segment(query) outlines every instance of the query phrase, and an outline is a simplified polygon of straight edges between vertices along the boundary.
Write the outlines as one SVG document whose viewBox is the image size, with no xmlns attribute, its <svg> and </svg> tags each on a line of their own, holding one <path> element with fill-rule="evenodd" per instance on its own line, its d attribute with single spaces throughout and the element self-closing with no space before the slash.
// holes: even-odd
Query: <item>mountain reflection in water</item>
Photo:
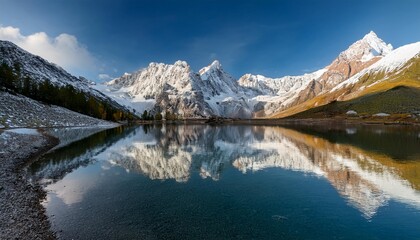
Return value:
<svg viewBox="0 0 420 240">
<path fill-rule="evenodd" d="M 359 210 L 365 218 L 369 219 L 373 217 L 381 206 L 385 206 L 392 199 L 420 209 L 420 159 L 397 161 L 387 154 L 364 149 L 354 144 L 332 142 L 318 135 L 307 134 L 300 131 L 280 127 L 252 126 L 165 125 L 157 126 L 145 126 L 118 130 L 120 135 L 113 133 L 99 133 L 89 138 L 90 146 L 82 142 L 86 149 L 77 153 L 71 152 L 70 158 L 66 155 L 73 146 L 66 147 L 46 156 L 39 164 L 32 168 L 33 177 L 47 182 L 64 176 L 56 173 L 68 172 L 92 161 L 101 161 L 103 168 L 119 166 L 130 172 L 138 172 L 154 180 L 174 179 L 178 182 L 187 182 L 193 174 L 198 174 L 203 178 L 210 178 L 216 181 L 223 177 L 224 168 L 233 167 L 245 174 L 269 168 L 279 168 L 302 172 L 327 179 L 340 195 L 346 199 L 348 204 Z M 363 131 L 356 128 L 343 128 L 341 134 L 356 135 Z M 101 141 L 94 141 L 100 135 Z"/>
</svg>

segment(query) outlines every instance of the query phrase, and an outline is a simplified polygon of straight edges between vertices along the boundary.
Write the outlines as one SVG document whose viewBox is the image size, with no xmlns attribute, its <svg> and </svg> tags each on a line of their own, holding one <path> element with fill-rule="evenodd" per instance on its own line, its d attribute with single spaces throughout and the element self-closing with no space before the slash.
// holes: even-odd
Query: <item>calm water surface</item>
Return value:
<svg viewBox="0 0 420 240">
<path fill-rule="evenodd" d="M 141 126 L 118 128 L 99 132 L 93 131 L 90 136 L 55 150 L 30 168 L 31 180 L 43 182 L 48 193 L 45 205 L 53 227 L 63 239 L 335 239 L 420 239 L 420 129 L 379 126 L 340 127 L 330 126 L 284 128 L 280 127 L 246 126 L 168 125 L 164 126 Z"/>
</svg>

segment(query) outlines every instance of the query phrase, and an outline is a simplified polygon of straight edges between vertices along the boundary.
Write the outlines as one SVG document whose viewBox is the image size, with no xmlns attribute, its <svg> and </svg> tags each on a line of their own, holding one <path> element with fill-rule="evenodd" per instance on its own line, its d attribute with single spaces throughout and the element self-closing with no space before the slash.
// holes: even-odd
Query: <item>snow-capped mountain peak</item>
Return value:
<svg viewBox="0 0 420 240">
<path fill-rule="evenodd" d="M 339 54 L 339 59 L 347 61 L 355 61 L 360 60 L 358 61 L 366 62 L 378 56 L 382 57 L 386 55 L 393 50 L 393 46 L 384 42 L 384 41 L 377 36 L 375 32 L 371 31 L 362 38 L 362 39 L 357 41 L 351 45 L 348 49 Z"/>
<path fill-rule="evenodd" d="M 179 60 L 175 62 L 174 65 L 175 66 L 186 68 L 189 68 L 189 66 L 187 62 L 185 61 Z"/>
<path fill-rule="evenodd" d="M 223 71 L 222 66 L 218 60 L 214 60 L 210 65 L 203 68 L 199 70 L 199 74 L 200 74 L 202 79 L 204 80 L 208 80 L 211 74 L 215 73 L 216 72 L 224 72 L 224 69 Z"/>
<path fill-rule="evenodd" d="M 209 91 L 211 89 L 213 93 L 210 95 L 219 95 L 222 93 L 238 92 L 238 84 L 236 80 L 231 76 L 223 70 L 222 66 L 219 61 L 215 60 L 209 66 L 202 68 L 199 72 L 201 78 Z"/>
<path fill-rule="evenodd" d="M 214 60 L 210 66 L 214 68 L 220 69 L 222 67 L 219 61 L 218 60 Z"/>
<path fill-rule="evenodd" d="M 393 46 L 390 44 L 386 44 L 382 39 L 378 38 L 378 37 L 375 32 L 371 31 L 369 33 L 364 36 L 363 40 L 367 42 L 371 48 L 371 52 L 376 55 L 381 55 L 385 56 L 386 55 L 393 50 Z"/>
</svg>

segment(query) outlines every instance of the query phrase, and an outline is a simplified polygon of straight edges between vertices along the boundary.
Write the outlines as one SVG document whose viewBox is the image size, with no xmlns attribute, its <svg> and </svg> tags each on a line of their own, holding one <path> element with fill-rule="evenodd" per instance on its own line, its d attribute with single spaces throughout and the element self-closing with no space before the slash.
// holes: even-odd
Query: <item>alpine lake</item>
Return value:
<svg viewBox="0 0 420 240">
<path fill-rule="evenodd" d="M 251 125 L 218 125 L 170 124 L 164 125 L 142 125 L 117 127 L 113 129 L 89 131 L 85 129 L 54 129 L 50 130 L 69 138 L 79 136 L 78 140 L 71 140 L 47 154 L 29 167 L 28 172 L 30 180 L 40 182 L 47 192 L 47 199 L 43 202 L 53 227 L 61 239 L 420 239 L 420 128 L 415 126 L 351 125 L 340 124 L 271 126 Z"/>
</svg>

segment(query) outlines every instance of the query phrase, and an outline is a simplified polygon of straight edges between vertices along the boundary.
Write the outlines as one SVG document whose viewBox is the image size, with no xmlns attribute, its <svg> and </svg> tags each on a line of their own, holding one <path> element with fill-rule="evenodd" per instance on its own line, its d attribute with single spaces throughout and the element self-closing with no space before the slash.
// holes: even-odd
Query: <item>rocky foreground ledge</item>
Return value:
<svg viewBox="0 0 420 240">
<path fill-rule="evenodd" d="M 45 197 L 45 193 L 40 186 L 34 186 L 29 183 L 26 178 L 25 167 L 33 161 L 40 155 L 57 144 L 58 144 L 58 139 L 34 132 L 17 133 L 12 131 L 0 131 L 0 239 L 56 239 L 55 233 L 50 230 L 50 224 L 44 208 L 39 201 Z"/>
</svg>

